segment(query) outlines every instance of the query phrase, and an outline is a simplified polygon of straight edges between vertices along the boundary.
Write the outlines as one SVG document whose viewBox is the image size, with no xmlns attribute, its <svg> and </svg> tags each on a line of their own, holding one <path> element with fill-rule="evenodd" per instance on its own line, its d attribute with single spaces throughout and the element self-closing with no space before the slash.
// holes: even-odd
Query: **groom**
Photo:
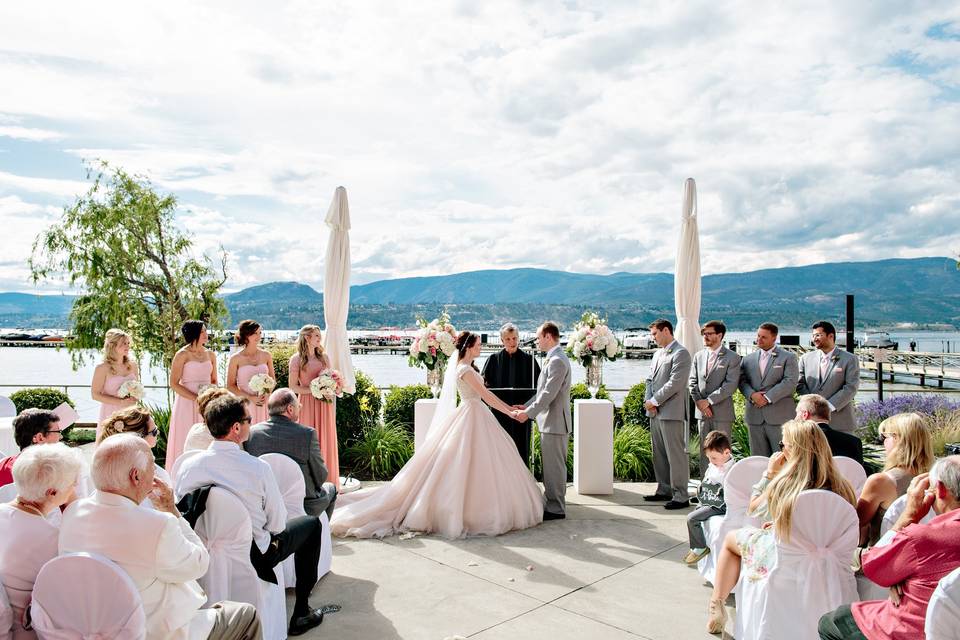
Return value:
<svg viewBox="0 0 960 640">
<path fill-rule="evenodd" d="M 565 497 L 567 474 L 566 460 L 572 421 L 570 410 L 571 366 L 560 345 L 560 333 L 557 325 L 550 321 L 542 323 L 537 332 L 537 347 L 546 354 L 535 397 L 525 405 L 517 405 L 516 418 L 522 422 L 528 420 L 530 416 L 538 417 L 538 427 L 540 431 L 544 489 L 546 502 L 543 515 L 544 520 L 565 519 Z"/>
</svg>

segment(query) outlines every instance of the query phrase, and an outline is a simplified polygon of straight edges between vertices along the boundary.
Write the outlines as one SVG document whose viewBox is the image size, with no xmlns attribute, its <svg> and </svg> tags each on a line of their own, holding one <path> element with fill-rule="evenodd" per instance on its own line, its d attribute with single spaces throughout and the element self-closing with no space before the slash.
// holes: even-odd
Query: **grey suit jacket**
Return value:
<svg viewBox="0 0 960 640">
<path fill-rule="evenodd" d="M 649 376 L 646 380 L 645 391 L 645 400 L 654 400 L 658 405 L 657 416 L 664 420 L 685 420 L 687 416 L 688 400 L 688 381 L 691 370 L 691 358 L 689 353 L 679 342 L 675 341 L 670 345 L 658 351 Z"/>
<path fill-rule="evenodd" d="M 733 422 L 735 418 L 732 396 L 739 386 L 741 358 L 737 353 L 721 345 L 718 351 L 716 364 L 708 372 L 707 367 L 711 352 L 707 348 L 697 352 L 693 358 L 693 365 L 689 381 L 689 387 L 692 398 L 696 401 L 709 400 L 716 422 Z M 701 411 L 697 407 L 696 418 L 702 418 Z"/>
<path fill-rule="evenodd" d="M 763 423 L 780 425 L 796 417 L 796 405 L 793 399 L 793 394 L 796 389 L 799 378 L 798 361 L 796 355 L 776 345 L 772 350 L 771 358 L 762 377 L 759 364 L 761 351 L 757 349 L 742 359 L 741 368 L 740 389 L 746 399 L 745 421 L 749 424 L 759 424 Z M 757 391 L 764 393 L 770 403 L 762 408 L 754 405 L 750 400 L 750 396 Z"/>
<path fill-rule="evenodd" d="M 798 393 L 803 394 L 817 394 L 823 396 L 833 407 L 830 419 L 830 427 L 837 431 L 852 432 L 855 428 L 854 401 L 860 382 L 859 363 L 855 355 L 838 348 L 833 352 L 831 365 L 825 378 L 821 380 L 820 367 L 821 352 L 817 350 L 804 354 L 799 363 L 799 376 Z"/>
<path fill-rule="evenodd" d="M 297 462 L 304 476 L 306 491 L 303 510 L 310 515 L 318 515 L 326 510 L 335 495 L 322 486 L 328 479 L 328 470 L 321 454 L 316 430 L 293 421 L 283 416 L 269 416 L 266 421 L 252 426 L 249 439 L 242 445 L 250 454 L 258 457 L 267 453 L 278 453 L 288 456 Z"/>
<path fill-rule="evenodd" d="M 529 417 L 541 416 L 537 420 L 539 432 L 549 434 L 566 434 L 572 430 L 572 422 L 570 402 L 571 365 L 562 348 L 558 345 L 547 354 L 538 383 L 536 396 L 524 405 Z"/>
</svg>

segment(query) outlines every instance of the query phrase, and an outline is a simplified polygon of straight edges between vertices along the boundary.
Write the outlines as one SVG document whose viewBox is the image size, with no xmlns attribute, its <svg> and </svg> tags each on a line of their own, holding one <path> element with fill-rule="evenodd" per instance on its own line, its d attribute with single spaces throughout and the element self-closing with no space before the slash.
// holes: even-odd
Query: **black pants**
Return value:
<svg viewBox="0 0 960 640">
<path fill-rule="evenodd" d="M 854 619 L 849 605 L 843 605 L 833 611 L 825 614 L 819 619 L 818 630 L 819 635 L 822 640 L 867 640 L 857 625 Z"/>
<path fill-rule="evenodd" d="M 321 540 L 322 526 L 317 516 L 301 516 L 288 521 L 283 532 L 271 535 L 271 543 L 266 552 L 261 553 L 254 543 L 251 552 L 251 561 L 261 575 L 263 569 L 271 570 L 291 555 L 293 555 L 296 574 L 296 603 L 295 610 L 302 615 L 303 608 L 308 606 L 308 598 L 318 579 L 318 567 L 321 550 Z"/>
</svg>

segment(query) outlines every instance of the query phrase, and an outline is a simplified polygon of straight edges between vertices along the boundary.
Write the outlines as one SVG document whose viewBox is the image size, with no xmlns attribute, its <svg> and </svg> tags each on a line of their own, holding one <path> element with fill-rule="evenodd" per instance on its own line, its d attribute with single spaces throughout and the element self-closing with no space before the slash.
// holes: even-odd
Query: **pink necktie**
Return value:
<svg viewBox="0 0 960 640">
<path fill-rule="evenodd" d="M 770 356 L 768 351 L 761 351 L 760 362 L 760 370 L 761 376 L 762 378 L 765 374 L 769 359 Z"/>
<path fill-rule="evenodd" d="M 708 359 L 707 370 L 708 373 L 712 371 L 715 367 L 718 355 L 718 351 L 713 351 Z"/>
<path fill-rule="evenodd" d="M 821 380 L 825 380 L 827 376 L 829 371 L 830 361 L 825 354 L 821 357 L 820 376 Z"/>
</svg>

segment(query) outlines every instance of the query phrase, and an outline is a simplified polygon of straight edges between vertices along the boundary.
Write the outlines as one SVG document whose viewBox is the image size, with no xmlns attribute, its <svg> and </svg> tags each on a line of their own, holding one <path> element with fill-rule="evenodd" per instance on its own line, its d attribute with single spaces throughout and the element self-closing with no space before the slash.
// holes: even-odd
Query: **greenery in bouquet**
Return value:
<svg viewBox="0 0 960 640">
<path fill-rule="evenodd" d="M 445 310 L 440 316 L 428 323 L 421 317 L 417 317 L 417 323 L 420 328 L 415 336 L 410 348 L 408 362 L 410 366 L 425 368 L 432 371 L 440 366 L 441 370 L 454 352 L 455 348 L 456 330 L 450 322 L 450 318 Z"/>
<path fill-rule="evenodd" d="M 586 367 L 591 365 L 595 359 L 614 361 L 621 355 L 621 345 L 617 339 L 606 324 L 606 319 L 601 319 L 597 313 L 589 311 L 583 314 L 580 321 L 574 325 L 574 330 L 568 342 L 567 354 Z"/>
</svg>

